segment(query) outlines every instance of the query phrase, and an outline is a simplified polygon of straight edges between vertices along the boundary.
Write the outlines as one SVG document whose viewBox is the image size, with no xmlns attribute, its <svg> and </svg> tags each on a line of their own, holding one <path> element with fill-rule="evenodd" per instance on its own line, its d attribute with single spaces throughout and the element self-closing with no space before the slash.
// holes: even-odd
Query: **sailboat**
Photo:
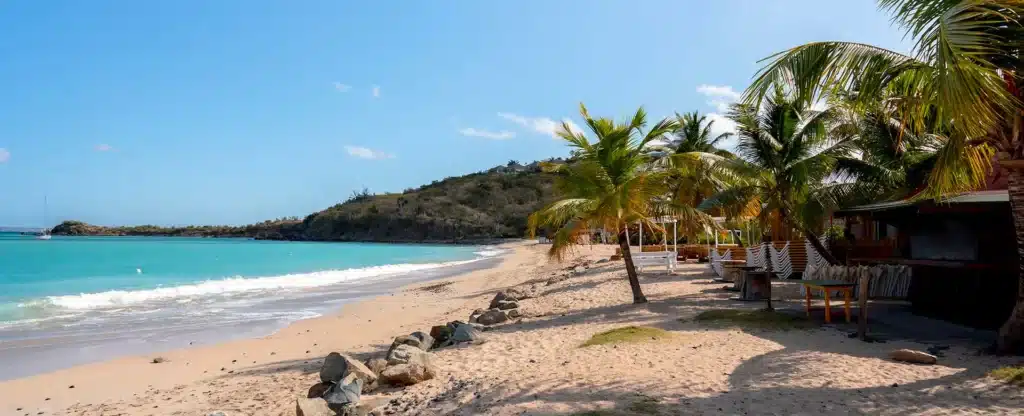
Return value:
<svg viewBox="0 0 1024 416">
<path fill-rule="evenodd" d="M 44 195 L 43 225 L 44 225 L 42 233 L 35 238 L 41 240 L 50 240 L 52 237 L 50 233 L 50 229 L 46 225 L 47 203 L 47 199 Z"/>
</svg>

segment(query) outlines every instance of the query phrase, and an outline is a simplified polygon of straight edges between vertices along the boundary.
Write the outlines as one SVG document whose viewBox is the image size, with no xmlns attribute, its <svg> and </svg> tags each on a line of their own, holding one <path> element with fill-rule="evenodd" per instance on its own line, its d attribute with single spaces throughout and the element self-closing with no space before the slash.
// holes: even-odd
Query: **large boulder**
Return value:
<svg viewBox="0 0 1024 416">
<path fill-rule="evenodd" d="M 485 325 L 493 325 L 501 323 L 507 321 L 509 318 L 506 311 L 498 309 L 490 309 L 482 314 L 477 318 L 476 322 Z"/>
<path fill-rule="evenodd" d="M 464 324 L 456 327 L 451 339 L 452 343 L 460 343 L 469 342 L 474 343 L 483 341 L 483 333 L 472 325 L 468 324 Z"/>
<path fill-rule="evenodd" d="M 321 398 L 310 398 L 298 397 L 296 401 L 296 416 L 335 416 L 335 412 L 329 408 L 326 401 Z"/>
<path fill-rule="evenodd" d="M 432 347 L 434 340 L 430 335 L 419 331 L 418 331 L 411 334 L 397 337 L 394 340 L 389 350 L 389 352 L 400 345 L 408 345 L 427 351 Z"/>
<path fill-rule="evenodd" d="M 935 364 L 937 361 L 937 357 L 927 353 L 919 351 L 907 349 L 898 349 L 889 353 L 891 359 L 898 361 L 908 362 L 922 364 Z"/>
<path fill-rule="evenodd" d="M 519 305 L 517 301 L 512 301 L 507 300 L 499 302 L 498 303 L 497 308 L 502 310 L 506 310 L 515 309 L 519 308 Z"/>
<path fill-rule="evenodd" d="M 345 408 L 358 406 L 363 386 L 363 381 L 355 374 L 350 374 L 341 381 L 331 386 L 325 394 L 323 398 L 326 402 L 329 408 L 337 413 L 341 413 Z"/>
<path fill-rule="evenodd" d="M 335 352 L 331 352 L 325 359 L 320 372 L 320 378 L 322 383 L 337 383 L 347 376 L 353 374 L 361 380 L 362 384 L 363 392 L 368 392 L 374 390 L 377 386 L 377 374 L 362 363 L 347 355 Z"/>
<path fill-rule="evenodd" d="M 521 285 L 509 289 L 505 291 L 506 295 L 510 298 L 512 298 L 518 301 L 519 300 L 529 299 L 535 297 L 535 288 L 531 285 Z"/>
<path fill-rule="evenodd" d="M 381 378 L 390 384 L 400 386 L 411 385 L 434 378 L 437 374 L 437 370 L 435 366 L 431 365 L 423 365 L 416 363 L 407 363 L 389 366 L 381 373 Z"/>
</svg>

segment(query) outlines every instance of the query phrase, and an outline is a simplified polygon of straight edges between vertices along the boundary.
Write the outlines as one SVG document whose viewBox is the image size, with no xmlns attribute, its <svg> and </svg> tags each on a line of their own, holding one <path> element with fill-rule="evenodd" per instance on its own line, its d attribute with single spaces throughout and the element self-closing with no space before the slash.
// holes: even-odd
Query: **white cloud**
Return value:
<svg viewBox="0 0 1024 416">
<path fill-rule="evenodd" d="M 340 92 L 347 92 L 353 88 L 349 85 L 338 82 L 334 82 L 333 85 L 336 90 Z"/>
<path fill-rule="evenodd" d="M 7 162 L 10 158 L 10 153 L 7 149 L 3 148 L 0 148 L 0 163 L 4 163 Z"/>
<path fill-rule="evenodd" d="M 97 151 L 104 152 L 113 150 L 112 146 L 108 144 L 99 144 L 95 146 L 95 150 Z"/>
<path fill-rule="evenodd" d="M 471 128 L 463 128 L 458 131 L 463 135 L 473 137 L 478 137 L 496 140 L 503 140 L 515 137 L 515 133 L 511 131 L 503 130 L 499 132 L 490 131 L 482 129 L 478 129 L 469 127 Z"/>
<path fill-rule="evenodd" d="M 501 112 L 498 116 L 540 133 L 556 138 L 558 137 L 556 133 L 562 128 L 562 122 L 566 123 L 571 131 L 577 133 L 582 132 L 582 129 L 568 118 L 564 118 L 560 121 L 556 121 L 550 118 L 542 117 L 526 117 L 511 113 Z"/>
<path fill-rule="evenodd" d="M 349 155 L 360 158 L 373 160 L 384 159 L 390 159 L 395 157 L 395 155 L 365 147 L 346 145 L 345 148 Z"/>
<path fill-rule="evenodd" d="M 708 120 L 713 122 L 711 133 L 712 137 L 717 137 L 724 133 L 735 133 L 737 126 L 735 122 L 725 116 L 732 104 L 740 100 L 742 94 L 736 91 L 730 86 L 720 86 L 704 84 L 697 87 L 696 91 L 701 94 L 705 95 L 708 99 L 707 104 L 715 108 L 716 112 L 707 114 Z M 731 138 L 720 142 L 719 146 L 729 149 L 734 148 L 737 142 L 736 137 Z"/>
<path fill-rule="evenodd" d="M 702 94 L 708 97 L 708 104 L 715 108 L 717 112 L 724 113 L 728 112 L 729 106 L 733 103 L 737 102 L 741 97 L 741 93 L 737 92 L 730 86 L 719 86 L 704 84 L 697 87 L 697 92 Z"/>
<path fill-rule="evenodd" d="M 374 85 L 372 89 L 372 94 L 374 98 L 380 97 L 380 87 L 375 85 Z"/>
</svg>

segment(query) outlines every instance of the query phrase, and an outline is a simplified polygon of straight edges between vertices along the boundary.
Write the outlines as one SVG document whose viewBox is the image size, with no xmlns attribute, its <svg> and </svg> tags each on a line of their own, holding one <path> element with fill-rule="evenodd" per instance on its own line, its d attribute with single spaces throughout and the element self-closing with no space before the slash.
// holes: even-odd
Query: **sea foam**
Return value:
<svg viewBox="0 0 1024 416">
<path fill-rule="evenodd" d="M 231 295 L 247 292 L 312 288 L 337 284 L 359 280 L 363 281 L 370 279 L 417 271 L 467 264 L 478 260 L 469 260 L 439 263 L 386 265 L 340 270 L 331 270 L 300 274 L 289 274 L 280 276 L 247 278 L 243 277 L 210 280 L 184 285 L 141 290 L 116 290 L 93 293 L 84 293 L 76 295 L 49 296 L 40 300 L 17 305 L 21 307 L 53 306 L 65 309 L 80 310 L 127 306 L 156 301 L 164 301 L 203 296 Z"/>
</svg>

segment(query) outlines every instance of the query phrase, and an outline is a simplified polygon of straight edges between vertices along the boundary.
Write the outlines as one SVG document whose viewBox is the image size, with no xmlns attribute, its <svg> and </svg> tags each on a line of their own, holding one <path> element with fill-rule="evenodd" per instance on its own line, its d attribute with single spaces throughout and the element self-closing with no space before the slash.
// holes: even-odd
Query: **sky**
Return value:
<svg viewBox="0 0 1024 416">
<path fill-rule="evenodd" d="M 356 189 L 394 193 L 439 179 L 483 170 L 513 160 L 525 162 L 568 155 L 568 148 L 552 134 L 563 119 L 580 126 L 579 103 L 585 103 L 592 115 L 625 119 L 643 105 L 652 123 L 675 112 L 699 110 L 717 121 L 720 132 L 729 129 L 721 111 L 743 91 L 767 55 L 805 42 L 848 39 L 908 52 L 910 45 L 871 0 L 691 0 L 343 1 L 188 0 L 156 2 L 106 0 L 101 2 L 16 0 L 0 5 L 0 226 L 41 226 L 71 219 L 106 225 L 244 224 L 285 216 L 304 216 L 346 199 Z"/>
</svg>

